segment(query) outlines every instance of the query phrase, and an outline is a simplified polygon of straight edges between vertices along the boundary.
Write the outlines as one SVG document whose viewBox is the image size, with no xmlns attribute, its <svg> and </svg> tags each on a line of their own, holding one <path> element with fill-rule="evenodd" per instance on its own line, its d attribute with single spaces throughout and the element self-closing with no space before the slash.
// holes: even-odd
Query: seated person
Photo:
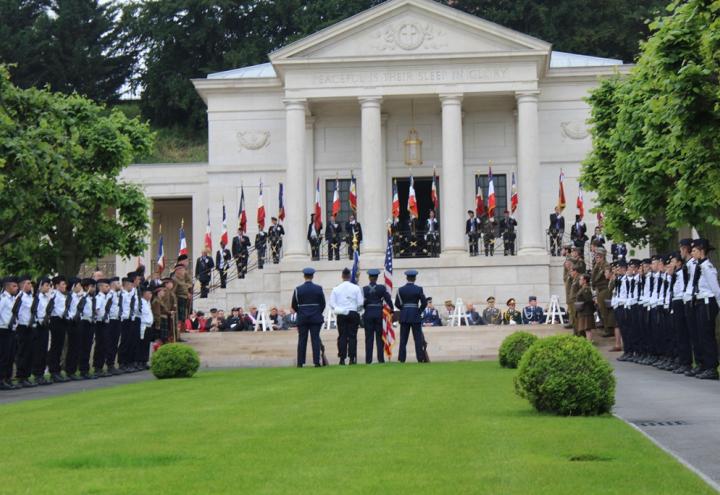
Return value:
<svg viewBox="0 0 720 495">
<path fill-rule="evenodd" d="M 190 315 L 185 321 L 185 330 L 189 332 L 206 332 L 206 322 L 203 311 L 198 311 L 190 314 Z"/>
<path fill-rule="evenodd" d="M 537 300 L 536 296 L 529 296 L 529 305 L 524 308 L 522 315 L 522 319 L 524 324 L 539 324 L 545 322 L 545 316 L 542 308 L 537 305 Z"/>
<path fill-rule="evenodd" d="M 220 331 L 240 331 L 244 329 L 244 322 L 240 319 L 239 308 L 232 308 L 230 317 L 225 320 L 223 325 Z"/>
<path fill-rule="evenodd" d="M 502 315 L 500 310 L 495 307 L 495 299 L 492 295 L 486 299 L 487 306 L 483 312 L 482 317 L 485 323 L 489 325 L 496 325 L 501 324 L 502 319 Z"/>
<path fill-rule="evenodd" d="M 279 313 L 277 307 L 272 307 L 270 311 L 269 317 L 270 321 L 270 325 L 273 330 L 279 330 L 281 326 L 281 321 L 279 317 Z"/>
<path fill-rule="evenodd" d="M 249 319 L 250 320 L 253 327 L 256 324 L 258 316 L 258 311 L 256 306 L 250 306 L 249 311 L 246 315 Z"/>
<path fill-rule="evenodd" d="M 434 306 L 432 302 L 432 297 L 427 297 L 427 306 L 423 313 L 422 318 L 422 326 L 442 326 L 442 322 L 438 310 Z"/>
<path fill-rule="evenodd" d="M 443 317 L 443 323 L 448 326 L 451 315 L 455 312 L 455 306 L 452 302 L 451 300 L 445 300 L 444 305 L 446 313 Z"/>
<path fill-rule="evenodd" d="M 506 303 L 508 308 L 504 314 L 502 323 L 511 325 L 516 324 L 522 324 L 522 316 L 520 312 L 516 308 L 516 302 L 514 298 L 510 298 Z"/>
<path fill-rule="evenodd" d="M 466 306 L 466 314 L 468 321 L 469 325 L 485 325 L 484 321 L 480 315 L 475 309 L 473 303 L 468 303 Z"/>
<path fill-rule="evenodd" d="M 209 314 L 209 318 L 206 323 L 206 331 L 214 332 L 219 330 L 222 325 L 222 321 L 218 317 L 218 310 L 215 308 L 211 308 Z"/>
</svg>

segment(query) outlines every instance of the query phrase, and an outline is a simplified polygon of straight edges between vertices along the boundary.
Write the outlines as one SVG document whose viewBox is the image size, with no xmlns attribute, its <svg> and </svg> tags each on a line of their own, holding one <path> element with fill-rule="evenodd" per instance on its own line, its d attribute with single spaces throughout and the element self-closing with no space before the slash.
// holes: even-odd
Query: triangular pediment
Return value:
<svg viewBox="0 0 720 495">
<path fill-rule="evenodd" d="M 361 13 L 276 51 L 270 57 L 273 64 L 296 61 L 315 61 L 346 59 L 365 59 L 392 57 L 415 57 L 422 56 L 437 57 L 457 55 L 523 54 L 532 53 L 549 55 L 551 44 L 465 13 L 430 0 L 392 0 Z"/>
</svg>

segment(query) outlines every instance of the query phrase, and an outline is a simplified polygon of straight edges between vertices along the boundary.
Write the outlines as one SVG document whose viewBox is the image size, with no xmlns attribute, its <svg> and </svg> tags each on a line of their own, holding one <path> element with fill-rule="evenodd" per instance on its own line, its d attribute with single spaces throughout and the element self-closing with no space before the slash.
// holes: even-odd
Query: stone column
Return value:
<svg viewBox="0 0 720 495">
<path fill-rule="evenodd" d="M 464 235 L 464 209 L 463 205 L 464 175 L 462 112 L 462 94 L 440 94 L 442 109 L 442 173 L 440 185 L 442 206 L 441 211 L 441 228 L 442 254 L 460 253 L 465 251 Z"/>
<path fill-rule="evenodd" d="M 284 99 L 286 111 L 286 170 L 285 187 L 286 197 L 285 201 L 286 213 L 285 224 L 289 225 L 285 236 L 284 243 L 285 258 L 289 260 L 306 258 L 307 252 L 305 227 L 307 214 L 307 198 L 306 185 L 309 175 L 306 165 L 306 124 L 305 120 L 306 108 L 306 100 L 302 99 Z"/>
<path fill-rule="evenodd" d="M 539 152 L 538 96 L 540 91 L 531 91 L 516 93 L 517 107 L 517 166 L 519 205 L 518 231 L 518 255 L 540 255 L 547 254 L 543 237 L 543 226 L 540 208 L 541 191 L 539 185 L 540 165 Z"/>
<path fill-rule="evenodd" d="M 362 172 L 358 194 L 359 209 L 361 214 L 359 221 L 363 224 L 363 235 L 362 252 L 370 254 L 380 254 L 384 253 L 385 246 L 383 233 L 385 220 L 380 213 L 380 205 L 387 199 L 382 196 L 384 182 L 382 160 L 383 156 L 382 149 L 381 97 L 359 97 L 361 108 L 361 168 Z"/>
</svg>

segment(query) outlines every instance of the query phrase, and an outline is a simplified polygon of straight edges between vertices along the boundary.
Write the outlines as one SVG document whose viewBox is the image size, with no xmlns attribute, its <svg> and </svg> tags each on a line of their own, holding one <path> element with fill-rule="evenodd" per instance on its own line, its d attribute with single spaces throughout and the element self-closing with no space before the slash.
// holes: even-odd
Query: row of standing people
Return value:
<svg viewBox="0 0 720 495">
<path fill-rule="evenodd" d="M 468 238 L 469 252 L 470 256 L 479 256 L 479 245 L 482 241 L 485 256 L 494 256 L 495 246 L 495 240 L 502 237 L 503 243 L 503 253 L 505 256 L 517 254 L 515 245 L 517 234 L 516 235 L 517 221 L 510 214 L 509 210 L 505 210 L 502 218 L 497 222 L 494 217 L 489 217 L 486 215 L 478 218 L 473 210 L 468 210 L 467 213 L 466 227 L 465 232 Z"/>
</svg>

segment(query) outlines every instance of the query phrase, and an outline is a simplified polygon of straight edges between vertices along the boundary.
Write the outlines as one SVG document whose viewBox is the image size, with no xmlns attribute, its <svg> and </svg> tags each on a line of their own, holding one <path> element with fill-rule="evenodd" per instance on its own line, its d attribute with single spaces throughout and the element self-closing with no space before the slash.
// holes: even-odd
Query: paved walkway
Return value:
<svg viewBox="0 0 720 495">
<path fill-rule="evenodd" d="M 717 490 L 720 491 L 720 382 L 708 381 L 677 375 L 648 366 L 616 361 L 617 353 L 613 353 L 609 357 L 616 370 L 617 386 L 615 414 L 640 430 L 662 447 L 677 457 L 691 469 L 695 471 Z"/>
</svg>

